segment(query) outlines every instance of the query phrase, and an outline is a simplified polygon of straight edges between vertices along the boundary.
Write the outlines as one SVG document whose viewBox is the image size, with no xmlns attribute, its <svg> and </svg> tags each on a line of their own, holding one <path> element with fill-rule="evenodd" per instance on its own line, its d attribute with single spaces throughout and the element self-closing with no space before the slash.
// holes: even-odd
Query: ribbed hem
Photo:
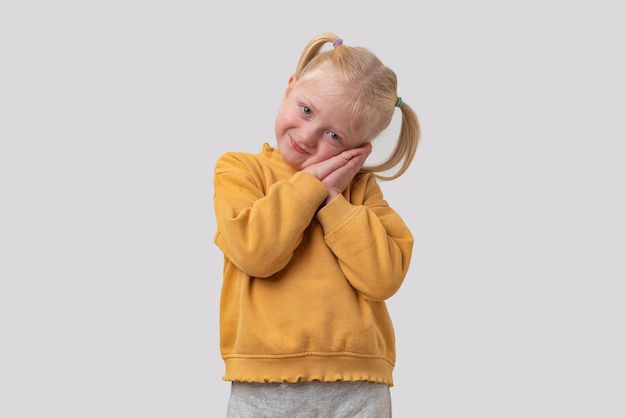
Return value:
<svg viewBox="0 0 626 418">
<path fill-rule="evenodd" d="M 232 381 L 268 383 L 288 382 L 292 383 L 318 380 L 326 382 L 343 381 L 349 382 L 356 381 L 369 381 L 393 386 L 392 372 L 394 365 L 387 360 L 379 358 L 363 358 L 347 356 L 335 356 L 309 354 L 300 357 L 272 358 L 228 357 L 224 359 L 226 370 L 223 380 Z"/>
</svg>

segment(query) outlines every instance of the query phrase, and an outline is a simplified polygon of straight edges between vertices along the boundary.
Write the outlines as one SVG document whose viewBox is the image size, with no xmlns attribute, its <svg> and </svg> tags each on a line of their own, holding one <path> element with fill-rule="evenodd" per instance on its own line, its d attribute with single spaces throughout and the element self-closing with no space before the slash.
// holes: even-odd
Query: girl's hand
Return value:
<svg viewBox="0 0 626 418">
<path fill-rule="evenodd" d="M 328 195 L 324 204 L 326 204 L 338 195 L 342 193 L 362 167 L 372 150 L 372 144 L 368 142 L 359 147 L 345 151 L 333 157 L 307 167 L 304 170 L 314 175 L 324 183 L 328 189 Z"/>
</svg>

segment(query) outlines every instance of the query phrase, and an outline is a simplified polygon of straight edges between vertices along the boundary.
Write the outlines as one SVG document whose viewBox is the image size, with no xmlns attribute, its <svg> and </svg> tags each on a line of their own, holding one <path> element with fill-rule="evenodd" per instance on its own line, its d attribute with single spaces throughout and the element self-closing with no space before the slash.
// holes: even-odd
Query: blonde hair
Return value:
<svg viewBox="0 0 626 418">
<path fill-rule="evenodd" d="M 382 162 L 374 166 L 364 166 L 361 172 L 373 172 L 379 179 L 390 180 L 400 177 L 409 167 L 415 154 L 420 139 L 420 128 L 417 116 L 411 107 L 397 95 L 397 79 L 395 73 L 387 67 L 371 52 L 365 48 L 347 46 L 334 33 L 322 33 L 311 40 L 306 46 L 299 60 L 295 74 L 298 84 L 319 76 L 329 77 L 328 66 L 332 64 L 333 76 L 354 94 L 350 107 L 353 132 L 365 142 L 371 141 L 390 125 L 397 103 L 401 112 L 402 118 L 400 130 L 395 147 L 389 156 Z M 379 173 L 388 171 L 399 166 L 394 174 L 385 176 Z M 322 47 L 328 43 L 333 44 L 333 49 L 322 52 Z"/>
</svg>

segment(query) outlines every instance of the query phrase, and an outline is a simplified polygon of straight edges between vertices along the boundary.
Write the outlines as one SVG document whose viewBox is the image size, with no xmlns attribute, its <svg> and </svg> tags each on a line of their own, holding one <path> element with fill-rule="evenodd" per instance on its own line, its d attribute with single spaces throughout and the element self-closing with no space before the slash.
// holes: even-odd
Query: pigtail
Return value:
<svg viewBox="0 0 626 418">
<path fill-rule="evenodd" d="M 319 35 L 314 38 L 306 45 L 298 63 L 295 73 L 296 77 L 300 77 L 304 69 L 315 57 L 319 55 L 321 50 L 324 45 L 328 43 L 334 44 L 340 39 L 334 33 L 327 32 Z"/>
<path fill-rule="evenodd" d="M 396 145 L 388 158 L 380 164 L 370 167 L 366 167 L 364 171 L 374 172 L 377 178 L 386 181 L 395 179 L 404 174 L 412 162 L 418 146 L 421 133 L 419 122 L 416 114 L 411 107 L 400 99 L 398 99 L 399 104 L 398 106 L 401 112 L 402 116 L 401 126 Z M 385 172 L 399 165 L 400 167 L 394 174 L 386 176 L 377 173 Z"/>
</svg>

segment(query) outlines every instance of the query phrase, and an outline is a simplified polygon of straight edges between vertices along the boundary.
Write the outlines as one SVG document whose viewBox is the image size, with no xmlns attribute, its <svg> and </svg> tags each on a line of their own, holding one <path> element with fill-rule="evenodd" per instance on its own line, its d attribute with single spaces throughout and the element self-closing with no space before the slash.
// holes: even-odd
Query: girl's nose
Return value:
<svg viewBox="0 0 626 418">
<path fill-rule="evenodd" d="M 318 128 L 312 123 L 308 123 L 301 132 L 301 139 L 304 145 L 312 148 L 316 146 L 319 140 L 322 133 L 320 133 Z"/>
</svg>

